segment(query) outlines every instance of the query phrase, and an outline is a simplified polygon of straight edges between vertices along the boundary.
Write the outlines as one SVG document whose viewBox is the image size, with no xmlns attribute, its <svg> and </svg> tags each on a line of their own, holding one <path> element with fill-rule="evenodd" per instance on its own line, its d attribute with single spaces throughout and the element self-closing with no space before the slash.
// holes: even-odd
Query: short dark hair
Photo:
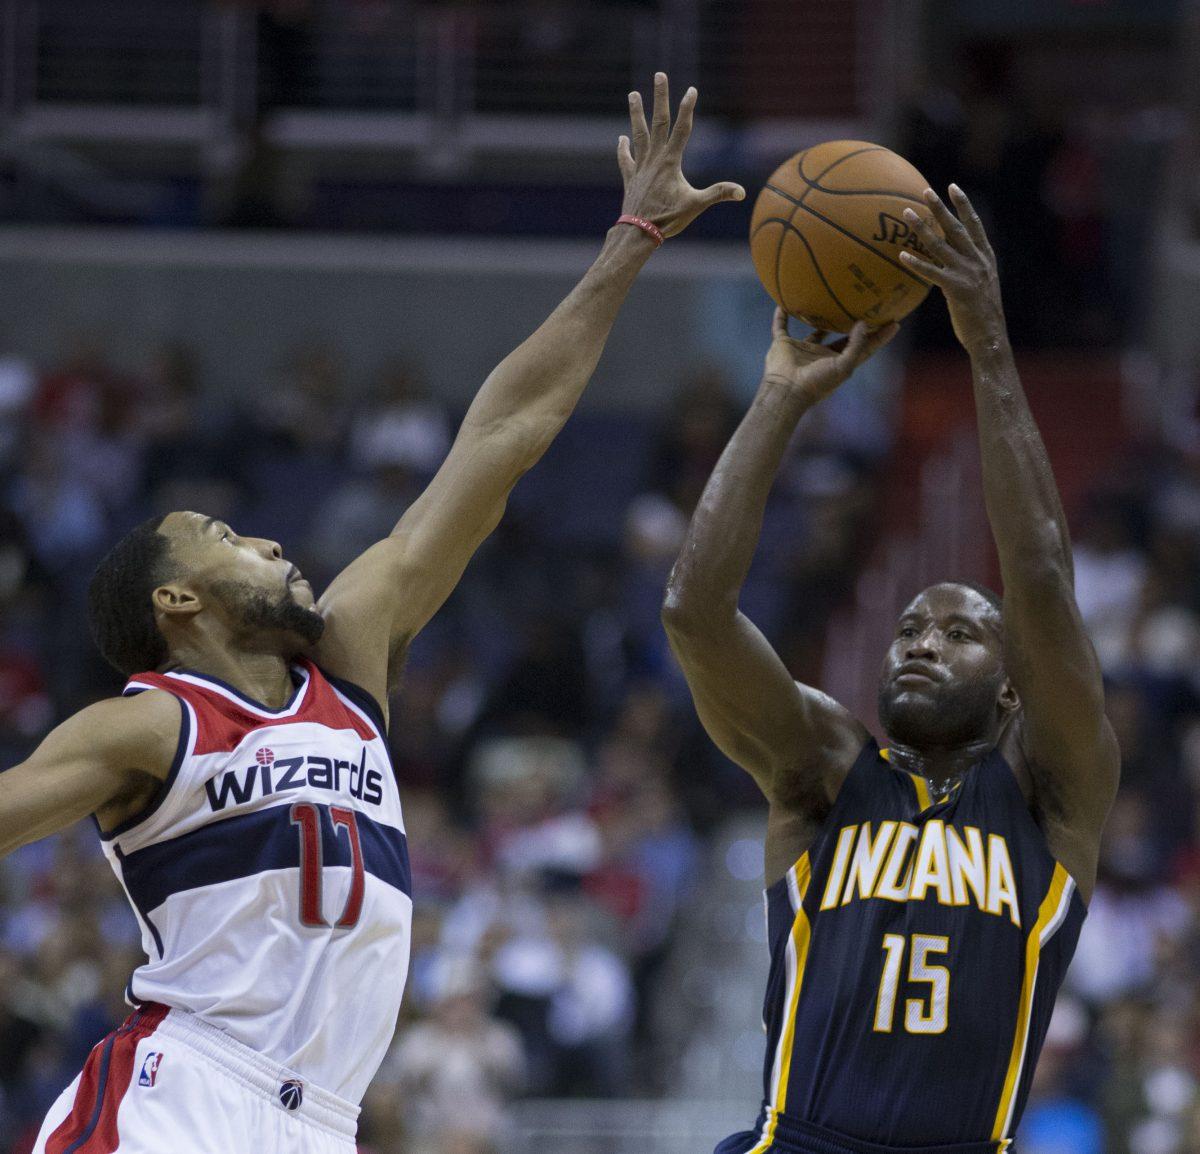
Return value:
<svg viewBox="0 0 1200 1154">
<path fill-rule="evenodd" d="M 99 563 L 90 581 L 88 592 L 88 610 L 91 633 L 104 658 L 125 676 L 157 669 L 169 657 L 166 642 L 157 626 L 152 601 L 153 590 L 173 575 L 169 539 L 159 531 L 164 515 L 143 521 L 118 541 Z"/>
</svg>

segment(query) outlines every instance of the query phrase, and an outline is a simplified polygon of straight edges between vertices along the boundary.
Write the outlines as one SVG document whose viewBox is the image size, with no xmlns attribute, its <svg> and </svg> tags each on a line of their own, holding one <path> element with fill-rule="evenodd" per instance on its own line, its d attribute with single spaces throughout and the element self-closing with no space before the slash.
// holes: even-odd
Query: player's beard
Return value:
<svg viewBox="0 0 1200 1154">
<path fill-rule="evenodd" d="M 881 725 L 891 741 L 917 749 L 951 747 L 979 740 L 987 735 L 995 719 L 998 700 L 1004 676 L 1001 671 L 995 677 L 933 683 L 916 692 L 907 687 L 898 686 L 886 677 L 881 680 L 878 693 L 878 712 Z"/>
<path fill-rule="evenodd" d="M 290 588 L 286 588 L 279 596 L 273 599 L 266 590 L 236 580 L 222 580 L 213 583 L 213 591 L 228 612 L 242 625 L 251 631 L 290 634 L 301 639 L 305 645 L 315 644 L 322 636 L 325 626 L 324 618 L 315 610 L 302 606 L 293 597 Z"/>
</svg>

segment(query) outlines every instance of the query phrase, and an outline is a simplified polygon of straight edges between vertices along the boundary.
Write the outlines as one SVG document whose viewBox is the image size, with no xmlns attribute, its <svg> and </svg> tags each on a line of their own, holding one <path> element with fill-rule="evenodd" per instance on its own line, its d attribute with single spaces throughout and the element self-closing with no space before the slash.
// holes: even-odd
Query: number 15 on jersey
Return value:
<svg viewBox="0 0 1200 1154">
<path fill-rule="evenodd" d="M 938 935 L 913 934 L 910 941 L 900 934 L 885 934 L 883 939 L 884 961 L 874 1020 L 874 1031 L 890 1033 L 893 1028 L 904 956 L 907 948 L 909 955 L 907 980 L 910 985 L 928 985 L 923 997 L 912 997 L 905 1000 L 903 1026 L 909 1034 L 941 1034 L 947 1029 L 950 974 L 945 966 L 932 963 L 929 957 L 948 953 L 949 937 Z"/>
</svg>

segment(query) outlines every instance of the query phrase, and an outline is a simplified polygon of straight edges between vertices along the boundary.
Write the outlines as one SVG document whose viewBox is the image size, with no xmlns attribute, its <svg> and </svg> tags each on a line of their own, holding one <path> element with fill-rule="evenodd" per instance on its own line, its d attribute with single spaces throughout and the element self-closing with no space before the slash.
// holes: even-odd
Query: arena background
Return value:
<svg viewBox="0 0 1200 1154">
<path fill-rule="evenodd" d="M 125 528 L 154 510 L 194 506 L 271 537 L 321 582 L 392 523 L 439 462 L 466 403 L 491 366 L 540 322 L 586 267 L 621 200 L 614 152 L 628 92 L 660 69 L 702 93 L 687 169 L 697 184 L 735 178 L 753 193 L 784 156 L 824 138 L 870 138 L 899 148 L 940 188 L 957 179 L 985 214 L 999 257 L 1013 341 L 1071 515 L 1080 603 L 1103 660 L 1125 767 L 1090 914 L 1043 1056 L 1019 1144 L 1022 1154 L 1186 1154 L 1200 1150 L 1200 458 L 1200 6 L 1169 0 L 429 0 L 0 0 L 0 767 L 16 763 L 56 719 L 119 686 L 90 646 L 80 600 L 96 556 Z M 414 960 L 396 1043 L 364 1107 L 360 1149 L 383 1154 L 696 1152 L 751 1122 L 759 1101 L 766 956 L 760 887 L 763 811 L 750 784 L 705 741 L 657 620 L 663 583 L 694 500 L 757 382 L 771 311 L 747 258 L 748 203 L 720 206 L 654 256 L 626 305 L 583 406 L 543 462 L 520 483 L 506 519 L 414 650 L 392 728 L 416 878 Z M 966 364 L 935 297 L 906 323 L 901 340 L 804 424 L 777 485 L 744 606 L 803 676 L 874 721 L 874 680 L 893 614 L 922 583 L 943 575 L 996 579 L 981 497 Z M 0 1153 L 27 1151 L 42 1113 L 124 1011 L 120 993 L 139 956 L 135 926 L 87 824 L 0 862 Z"/>
</svg>

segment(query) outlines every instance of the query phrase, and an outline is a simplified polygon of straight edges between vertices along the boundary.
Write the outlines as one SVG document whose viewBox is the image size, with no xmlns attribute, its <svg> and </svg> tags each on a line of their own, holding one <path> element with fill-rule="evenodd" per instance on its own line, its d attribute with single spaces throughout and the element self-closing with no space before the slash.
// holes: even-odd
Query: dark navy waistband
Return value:
<svg viewBox="0 0 1200 1154">
<path fill-rule="evenodd" d="M 1015 1147 L 992 1141 L 968 1143 L 910 1146 L 890 1146 L 865 1141 L 779 1114 L 775 1128 L 775 1145 L 798 1154 L 995 1154 L 1002 1149 L 1007 1154 L 1016 1154 Z"/>
</svg>

